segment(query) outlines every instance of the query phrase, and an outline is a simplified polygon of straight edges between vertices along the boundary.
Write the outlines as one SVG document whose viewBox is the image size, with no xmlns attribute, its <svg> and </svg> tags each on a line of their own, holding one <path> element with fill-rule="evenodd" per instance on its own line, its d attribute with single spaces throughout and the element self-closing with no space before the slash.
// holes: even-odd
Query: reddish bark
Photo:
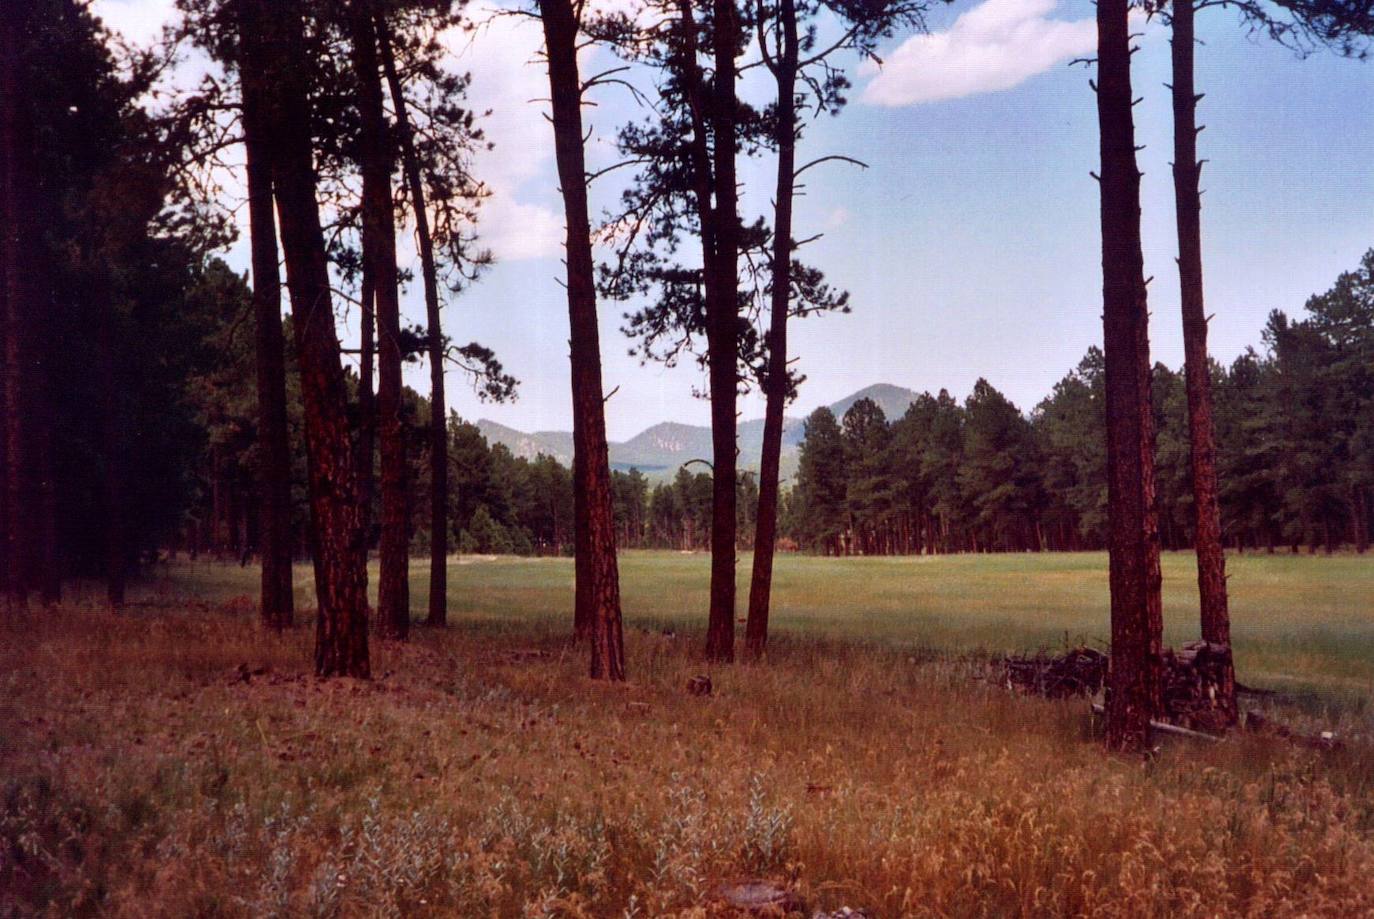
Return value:
<svg viewBox="0 0 1374 919">
<path fill-rule="evenodd" d="M 1172 27 L 1172 95 L 1174 118 L 1174 179 L 1179 250 L 1179 267 L 1185 360 L 1185 384 L 1189 421 L 1191 469 L 1195 520 L 1195 542 L 1201 609 L 1201 633 L 1204 640 L 1230 648 L 1230 631 L 1223 537 L 1220 519 L 1212 393 L 1207 348 L 1208 321 L 1205 315 L 1200 220 L 1199 164 L 1197 154 L 1196 94 L 1194 75 L 1194 0 L 1174 0 L 1170 7 Z M 1228 663 L 1219 685 L 1218 707 L 1232 724 L 1236 719 L 1234 664 Z"/>
<path fill-rule="evenodd" d="M 262 64 L 249 70 L 262 76 L 270 91 L 265 121 L 287 275 L 304 410 L 314 558 L 318 606 L 315 665 L 318 676 L 345 675 L 364 678 L 370 677 L 367 634 L 366 553 L 358 510 L 354 460 L 346 410 L 346 393 L 332 308 L 328 265 L 317 200 L 306 81 L 301 69 L 301 50 L 305 43 L 299 0 L 242 0 L 250 5 L 250 21 L 261 38 Z"/>
<path fill-rule="evenodd" d="M 707 119 L 712 142 L 710 181 L 714 204 L 709 217 L 714 226 L 713 245 L 706 266 L 706 314 L 713 445 L 712 469 L 713 475 L 710 600 L 706 652 L 708 660 L 732 661 L 734 657 L 736 536 L 737 532 L 737 442 L 738 234 L 736 164 L 736 62 L 738 15 L 734 0 L 714 0 L 712 33 L 714 65 Z"/>
<path fill-rule="evenodd" d="M 121 392 L 117 371 L 118 357 L 115 352 L 115 316 L 108 283 L 101 283 L 100 290 L 102 302 L 99 329 L 99 368 L 103 397 L 98 425 L 101 435 L 104 470 L 103 480 L 106 593 L 109 606 L 116 610 L 123 606 L 126 592 L 127 552 L 124 523 L 124 477 L 125 473 Z"/>
<path fill-rule="evenodd" d="M 766 646 L 770 606 L 772 573 L 776 541 L 781 447 L 788 386 L 787 359 L 787 322 L 790 303 L 792 242 L 792 221 L 795 181 L 796 114 L 795 91 L 799 52 L 799 40 L 794 0 L 782 0 L 778 8 L 782 33 L 773 70 L 777 87 L 775 138 L 778 147 L 772 263 L 772 283 L 768 345 L 768 366 L 764 384 L 766 400 L 753 563 L 746 629 L 746 653 L 753 658 L 761 655 Z"/>
<path fill-rule="evenodd" d="M 713 482 L 710 599 L 706 653 L 712 661 L 733 661 L 735 588 L 736 472 L 737 321 L 738 317 L 736 191 L 734 176 L 734 143 L 711 145 L 710 138 L 734 137 L 734 47 L 735 11 L 731 2 L 716 2 L 715 54 L 717 70 L 708 101 L 706 83 L 697 60 L 696 25 L 690 0 L 679 0 L 679 24 L 682 45 L 680 73 L 686 92 L 692 129 L 688 147 L 692 164 L 693 192 L 702 248 L 713 442 Z"/>
<path fill-rule="evenodd" d="M 591 639 L 590 676 L 595 679 L 625 680 L 625 667 L 612 492 L 604 414 L 603 391 L 581 113 L 582 86 L 577 64 L 578 23 L 571 0 L 545 0 L 541 5 L 548 61 L 557 164 L 565 210 L 567 282 L 570 329 L 570 359 L 574 420 L 575 460 L 574 464 L 576 584 L 575 631 Z"/>
<path fill-rule="evenodd" d="M 1355 485 L 1351 487 L 1351 498 L 1353 538 L 1357 554 L 1363 554 L 1369 549 L 1370 535 L 1370 527 L 1368 501 L 1368 497 L 1364 490 Z"/>
<path fill-rule="evenodd" d="M 30 10 L 30 3 L 16 3 L 0 21 L 0 218 L 0 255 L 4 269 L 3 281 L 5 492 L 4 548 L 6 567 L 5 593 L 11 603 L 26 603 L 29 583 L 31 540 L 24 538 L 33 517 L 30 504 L 27 429 L 25 421 L 27 318 L 27 289 L 24 276 L 24 251 L 26 230 L 30 225 L 26 210 L 25 190 L 31 188 L 25 154 L 27 146 L 21 125 L 18 61 L 22 30 Z"/>
<path fill-rule="evenodd" d="M 1103 300 L 1107 439 L 1112 650 L 1106 741 L 1109 748 L 1126 751 L 1145 749 L 1149 739 L 1149 723 L 1160 707 L 1161 618 L 1157 524 L 1153 510 L 1154 484 L 1147 304 L 1140 233 L 1140 174 L 1137 167 L 1132 108 L 1131 59 L 1127 0 L 1099 0 L 1097 7 L 1098 45 L 1097 101 L 1100 131 Z"/>
<path fill-rule="evenodd" d="M 246 155 L 255 334 L 256 380 L 260 464 L 258 480 L 260 550 L 261 558 L 260 614 L 263 625 L 278 630 L 292 625 L 293 615 L 290 453 L 286 400 L 285 347 L 282 323 L 277 239 L 268 145 L 264 138 L 264 86 L 249 72 L 256 53 L 252 48 L 255 37 L 248 21 L 240 22 L 240 41 L 247 67 L 241 66 L 244 102 L 242 115 Z"/>
<path fill-rule="evenodd" d="M 378 385 L 376 404 L 380 451 L 381 523 L 377 627 L 382 636 L 403 641 L 408 635 L 410 619 L 408 581 L 409 513 L 401 390 L 402 384 L 398 282 L 394 216 L 391 182 L 393 164 L 388 141 L 374 20 L 369 0 L 353 0 L 350 9 L 353 67 L 357 78 L 361 127 L 359 142 L 362 179 L 363 258 L 371 270 L 377 333 Z"/>
<path fill-rule="evenodd" d="M 41 169 L 35 158 L 35 128 L 25 108 L 20 67 L 24 41 L 30 17 L 37 14 L 33 3 L 22 0 L 9 4 L 0 20 L 0 154 L 3 158 L 3 188 L 0 192 L 0 231 L 3 235 L 5 372 L 4 413 L 6 461 L 6 514 L 4 538 L 8 565 L 7 592 L 12 603 L 26 605 L 29 593 L 38 591 L 43 602 L 54 603 L 60 598 L 60 571 L 57 563 L 56 504 L 51 437 L 51 417 L 45 406 L 48 383 L 43 377 L 45 342 L 33 263 L 39 257 L 41 212 L 33 194 L 41 185 Z"/>
<path fill-rule="evenodd" d="M 358 403 L 357 470 L 361 525 L 370 548 L 372 540 L 372 524 L 375 489 L 375 458 L 377 417 L 375 385 L 376 349 L 375 285 L 370 265 L 365 260 L 361 271 L 360 294 L 360 338 Z"/>
<path fill-rule="evenodd" d="M 590 637 L 595 616 L 592 586 L 592 572 L 590 550 L 590 536 L 589 509 L 587 496 L 575 483 L 574 492 L 574 620 L 574 641 L 581 641 Z M 578 445 L 581 440 L 579 428 L 580 420 L 574 416 L 573 481 L 579 483 L 585 481 L 587 474 L 583 451 Z"/>
<path fill-rule="evenodd" d="M 401 143 L 403 166 L 416 223 L 416 234 L 421 261 L 426 308 L 431 391 L 430 396 L 430 538 L 431 542 L 430 579 L 427 625 L 442 627 L 447 623 L 448 485 L 448 448 L 443 346 L 437 268 L 426 202 L 426 194 L 403 89 L 395 63 L 390 35 L 384 17 L 379 15 L 376 20 L 383 67 L 389 88 Z"/>
<path fill-rule="evenodd" d="M 44 605 L 51 606 L 61 601 L 61 575 L 57 530 L 57 505 L 51 423 L 45 397 L 47 386 L 45 382 L 34 388 L 31 404 L 36 417 L 33 426 L 33 438 L 36 470 L 37 514 L 35 525 L 38 531 L 37 557 L 34 584 Z"/>
</svg>

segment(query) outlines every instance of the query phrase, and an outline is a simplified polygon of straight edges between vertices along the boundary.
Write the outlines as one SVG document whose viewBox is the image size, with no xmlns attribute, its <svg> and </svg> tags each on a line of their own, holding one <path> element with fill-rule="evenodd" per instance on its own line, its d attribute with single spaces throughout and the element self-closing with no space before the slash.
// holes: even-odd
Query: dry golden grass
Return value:
<svg viewBox="0 0 1374 919">
<path fill-rule="evenodd" d="M 1355 713 L 1339 725 L 1348 747 L 1326 754 L 1247 736 L 1210 747 L 1168 745 L 1150 760 L 1107 757 L 1091 734 L 1084 705 L 1014 697 L 986 680 L 982 664 L 835 642 L 779 641 L 766 665 L 708 668 L 696 657 L 697 637 L 632 632 L 629 686 L 597 686 L 583 678 L 584 659 L 544 626 L 495 624 L 416 633 L 408 646 L 374 644 L 374 682 L 318 682 L 307 675 L 311 629 L 264 635 L 244 609 L 205 609 L 171 600 L 119 618 L 93 610 L 34 611 L 0 626 L 0 914 L 155 916 L 382 915 L 620 917 L 728 915 L 708 895 L 719 880 L 754 875 L 791 884 L 811 907 L 865 907 L 875 916 L 1353 916 L 1374 914 L 1374 803 L 1369 742 Z M 709 671 L 716 691 L 706 699 L 687 695 L 686 680 Z M 268 669 L 246 683 L 232 679 L 238 664 Z"/>
</svg>

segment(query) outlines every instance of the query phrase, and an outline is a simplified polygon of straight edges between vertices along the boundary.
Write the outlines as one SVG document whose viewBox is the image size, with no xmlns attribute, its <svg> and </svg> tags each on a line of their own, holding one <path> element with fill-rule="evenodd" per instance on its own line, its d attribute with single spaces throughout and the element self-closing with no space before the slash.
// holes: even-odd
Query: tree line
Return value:
<svg viewBox="0 0 1374 919">
<path fill-rule="evenodd" d="M 889 420 L 871 400 L 860 400 L 840 419 L 823 407 L 808 416 L 796 477 L 780 492 L 782 546 L 831 555 L 1094 550 L 1106 548 L 1108 507 L 1105 485 L 1103 353 L 1095 347 L 1027 414 L 982 379 L 962 403 L 945 392 L 919 395 L 904 415 Z M 1355 269 L 1342 274 L 1327 292 L 1312 296 L 1298 320 L 1276 309 L 1262 330 L 1261 349 L 1248 349 L 1227 367 L 1211 362 L 1222 531 L 1231 550 L 1332 552 L 1340 544 L 1367 551 L 1374 484 L 1374 259 L 1372 249 Z M 461 552 L 526 555 L 573 555 L 575 494 L 572 471 L 550 456 L 516 457 L 505 445 L 488 443 L 476 425 L 451 415 L 446 424 L 448 501 L 442 518 L 447 540 Z M 197 502 L 191 506 L 181 548 L 241 557 L 255 553 L 263 537 L 254 513 L 256 420 L 252 392 L 251 349 L 224 340 L 230 321 L 224 320 L 205 352 L 230 356 L 193 385 L 191 403 L 210 436 L 196 463 Z M 636 469 L 610 471 L 614 541 L 619 548 L 707 551 L 711 534 L 712 475 L 694 463 L 667 481 L 652 481 Z M 1156 363 L 1151 381 L 1161 547 L 1177 551 L 1196 547 L 1185 375 Z M 406 387 L 403 417 L 408 473 L 415 491 L 408 528 L 413 553 L 431 546 L 429 404 L 424 396 Z M 752 549 L 760 499 L 757 473 L 744 470 L 737 480 L 737 548 Z M 249 288 L 220 263 L 207 283 L 222 297 L 250 298 Z M 305 456 L 298 449 L 292 455 L 293 508 L 304 500 Z M 295 514 L 292 538 L 297 559 L 309 556 L 304 515 Z M 288 368 L 288 391 L 299 388 L 294 363 Z M 358 378 L 347 377 L 356 400 Z"/>
<path fill-rule="evenodd" d="M 920 395 L 903 416 L 889 420 L 871 400 L 860 400 L 840 419 L 823 407 L 807 418 L 796 478 L 782 491 L 780 527 L 785 546 L 831 555 L 1094 550 L 1106 548 L 1103 352 L 1096 347 L 1027 415 L 983 379 L 962 403 L 945 392 Z M 1374 261 L 1373 249 L 1356 269 L 1342 274 L 1329 290 L 1308 300 L 1304 316 L 1295 320 L 1276 309 L 1262 332 L 1262 350 L 1248 349 L 1228 366 L 1209 365 L 1217 434 L 1217 463 L 1222 529 L 1234 551 L 1330 551 L 1342 544 L 1367 551 L 1374 486 Z M 530 555 L 572 555 L 575 499 L 572 471 L 545 454 L 526 459 L 486 440 L 475 425 L 451 415 L 447 423 L 449 499 L 444 517 L 448 537 L 461 552 Z M 181 543 L 186 550 L 238 554 L 254 552 L 262 537 L 254 512 L 254 418 L 248 353 L 195 386 L 195 410 L 213 437 L 198 461 L 198 500 Z M 653 482 L 637 470 L 610 472 L 615 543 L 620 548 L 708 550 L 713 486 L 711 473 L 688 467 L 669 481 Z M 1156 363 L 1151 382 L 1161 546 L 1172 551 L 1196 547 L 1185 375 Z M 417 496 L 409 526 L 413 550 L 429 547 L 433 532 L 428 506 L 428 404 L 422 395 L 406 388 L 407 457 Z M 745 470 L 737 481 L 737 547 L 751 550 L 759 503 L 758 475 Z M 297 506 L 303 497 L 305 457 L 298 450 L 292 461 Z M 293 536 L 296 557 L 308 555 L 304 517 L 297 515 Z M 242 280 L 221 276 L 218 284 L 249 296 Z"/>
<path fill-rule="evenodd" d="M 900 554 L 1101 549 L 1107 547 L 1108 513 L 1105 474 L 1103 353 L 1095 347 L 1027 416 L 983 379 L 961 404 L 946 392 L 921 395 L 902 417 L 888 420 L 877 405 L 863 399 L 839 419 L 823 407 L 807 418 L 797 480 L 785 513 L 785 531 L 804 548 L 828 554 Z M 1294 321 L 1281 311 L 1272 312 L 1263 332 L 1264 351 L 1249 349 L 1228 366 L 1208 365 L 1216 422 L 1216 456 L 1221 526 L 1231 550 L 1331 551 L 1343 543 L 1362 553 L 1369 547 L 1371 503 L 1374 498 L 1374 295 L 1373 249 L 1356 270 L 1342 274 L 1330 291 L 1309 299 L 1305 317 Z M 1155 363 L 1150 380 L 1157 482 L 1155 501 L 1161 547 L 1172 550 L 1196 547 L 1185 374 Z"/>
<path fill-rule="evenodd" d="M 183 455 L 185 483 L 179 495 L 166 493 L 167 507 L 179 508 L 164 529 L 134 534 L 139 551 L 151 556 L 161 549 L 246 563 L 260 554 L 265 536 L 257 498 L 261 468 L 252 343 L 236 324 L 252 298 L 249 286 L 222 262 L 214 261 L 206 273 L 204 302 L 218 304 L 201 325 L 207 362 L 193 371 L 180 401 L 186 410 L 186 430 L 194 435 Z M 575 495 L 573 471 L 550 456 L 517 457 L 503 444 L 488 442 L 478 426 L 450 413 L 442 432 L 448 486 L 442 519 L 445 542 L 462 553 L 571 556 L 575 554 Z M 610 471 L 614 536 L 617 547 L 704 550 L 709 546 L 712 480 L 708 472 L 684 467 L 671 482 L 652 482 L 636 469 Z M 425 394 L 403 387 L 401 417 L 407 480 L 411 483 L 408 530 L 412 555 L 433 547 L 431 406 Z M 290 542 L 294 559 L 310 558 L 306 458 L 299 436 L 303 423 L 296 362 L 288 358 L 285 365 L 290 453 L 288 459 Z M 747 471 L 738 479 L 741 548 L 749 548 L 758 500 L 757 476 Z M 367 515 L 373 521 L 365 538 L 371 552 L 379 549 L 380 496 L 372 493 Z M 344 380 L 351 395 L 349 422 L 357 428 L 360 378 L 350 371 Z"/>
</svg>

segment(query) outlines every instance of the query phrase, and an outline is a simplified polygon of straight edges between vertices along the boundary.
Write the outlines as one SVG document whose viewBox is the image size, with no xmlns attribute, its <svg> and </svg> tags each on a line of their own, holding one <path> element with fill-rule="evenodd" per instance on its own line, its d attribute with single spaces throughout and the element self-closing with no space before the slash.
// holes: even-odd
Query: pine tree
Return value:
<svg viewBox="0 0 1374 919">
<path fill-rule="evenodd" d="M 1131 46 L 1127 0 L 1099 0 L 1097 7 L 1098 48 L 1096 85 L 1101 157 L 1100 179 L 1103 282 L 1112 645 L 1106 743 L 1111 749 L 1140 750 L 1148 743 L 1150 721 L 1160 707 L 1160 668 L 1162 636 L 1157 530 L 1153 512 L 1154 482 L 1148 343 L 1148 315 L 1140 234 L 1140 174 L 1137 168 L 1131 81 Z"/>
<path fill-rule="evenodd" d="M 575 593 L 575 632 L 591 641 L 591 676 L 595 679 L 624 680 L 625 670 L 612 488 L 605 423 L 603 387 L 582 122 L 583 84 L 576 61 L 581 30 L 573 0 L 545 0 L 540 4 L 545 40 L 558 171 L 565 212 L 565 253 L 570 330 L 571 387 L 573 399 L 576 584 Z"/>
<path fill-rule="evenodd" d="M 249 5 L 247 20 L 261 40 L 254 43 L 262 58 L 243 72 L 260 75 L 272 92 L 265 94 L 264 131 L 271 141 L 268 151 L 292 307 L 294 335 L 304 400 L 316 588 L 319 606 L 315 658 L 317 675 L 370 677 L 367 637 L 366 553 L 357 502 L 354 461 L 345 408 L 345 391 L 333 314 L 327 258 L 316 193 L 306 78 L 298 54 L 304 40 L 301 8 L 295 1 L 240 0 Z"/>
<path fill-rule="evenodd" d="M 276 221 L 273 203 L 272 170 L 263 120 L 269 102 L 262 96 L 271 90 L 250 70 L 253 61 L 260 58 L 248 4 L 240 3 L 237 9 L 243 122 L 252 264 L 259 450 L 261 455 L 258 480 L 261 571 L 260 614 L 265 626 L 279 630 L 293 623 L 290 451 L 286 401 L 285 347 L 282 324 Z M 367 462 L 370 470 L 372 444 L 368 441 Z"/>
<path fill-rule="evenodd" d="M 805 543 L 822 549 L 826 554 L 842 554 L 846 519 L 846 451 L 840 427 L 829 408 L 821 408 L 813 412 L 805 421 L 805 438 L 802 445 L 797 476 L 796 494 L 800 505 L 800 517 L 805 529 L 801 535 Z"/>
<path fill-rule="evenodd" d="M 1224 648 L 1227 662 L 1219 688 L 1218 708 L 1231 724 L 1237 717 L 1233 666 L 1230 662 L 1230 625 L 1218 489 L 1215 435 L 1202 268 L 1200 165 L 1197 155 L 1196 105 L 1201 96 L 1196 93 L 1194 75 L 1195 28 L 1195 0 L 1170 0 L 1174 150 L 1173 171 L 1179 251 L 1178 261 L 1184 341 L 1195 543 L 1203 639 Z"/>
<path fill-rule="evenodd" d="M 401 392 L 402 353 L 392 176 L 394 167 L 389 128 L 385 113 L 373 6 L 370 0 L 351 0 L 348 10 L 353 75 L 356 81 L 360 127 L 358 141 L 362 189 L 362 247 L 376 322 L 379 381 L 376 402 L 379 438 L 382 506 L 377 619 L 377 631 L 385 637 L 405 640 L 409 631 L 409 501 Z"/>
</svg>

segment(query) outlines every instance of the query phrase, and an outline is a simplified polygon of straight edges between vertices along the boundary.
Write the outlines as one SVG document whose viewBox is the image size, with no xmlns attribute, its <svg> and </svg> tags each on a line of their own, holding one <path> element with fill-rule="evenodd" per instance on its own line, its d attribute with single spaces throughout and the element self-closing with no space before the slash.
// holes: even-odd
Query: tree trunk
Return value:
<svg viewBox="0 0 1374 919">
<path fill-rule="evenodd" d="M 39 15 L 30 1 L 8 4 L 0 29 L 0 153 L 4 158 L 1 212 L 5 271 L 4 317 L 7 376 L 5 382 L 6 501 L 5 540 L 10 568 L 7 589 L 12 603 L 25 606 L 29 593 L 37 589 L 44 604 L 56 603 L 60 598 L 60 572 L 57 562 L 56 502 L 51 436 L 51 414 L 46 408 L 46 395 L 51 381 L 44 379 L 46 345 L 35 281 L 35 263 L 41 256 L 40 214 L 32 193 L 41 183 L 41 170 L 34 156 L 34 127 L 25 111 L 20 65 L 30 17 Z"/>
<path fill-rule="evenodd" d="M 43 604 L 50 607 L 61 601 L 61 573 L 57 529 L 57 501 L 50 413 L 46 404 L 49 381 L 44 380 L 35 390 L 32 406 L 36 416 L 33 428 L 37 478 L 38 512 L 36 524 L 39 530 L 38 557 L 35 584 Z"/>
<path fill-rule="evenodd" d="M 7 607 L 11 593 L 11 565 L 9 540 L 10 528 L 9 505 L 10 481 L 8 457 L 7 425 L 3 422 L 7 405 L 6 394 L 9 375 L 7 321 L 7 293 L 8 259 L 5 239 L 9 234 L 7 230 L 0 228 L 0 612 Z M 0 190 L 4 186 L 8 154 L 0 152 Z M 9 227 L 9 221 L 4 208 L 0 204 L 0 226 Z"/>
<path fill-rule="evenodd" d="M 766 399 L 753 564 L 746 629 L 746 654 L 757 659 L 766 648 L 771 595 L 771 584 L 776 541 L 781 447 L 788 386 L 786 326 L 790 307 L 793 209 L 796 133 L 795 85 L 799 50 L 795 0 L 782 0 L 777 11 L 781 21 L 781 43 L 774 69 L 777 105 L 775 131 L 778 154 L 776 182 L 767 375 L 764 380 Z"/>
<path fill-rule="evenodd" d="M 1139 173 L 1136 162 L 1130 69 L 1131 59 L 1127 0 L 1099 0 L 1097 7 L 1098 43 L 1098 106 L 1101 164 L 1101 209 L 1109 517 L 1109 541 L 1112 645 L 1106 740 L 1108 748 L 1135 752 L 1147 748 L 1150 721 L 1159 708 L 1161 647 L 1159 603 L 1157 524 L 1153 523 L 1153 435 L 1150 408 L 1150 367 L 1148 357 L 1148 315 L 1140 234 Z"/>
<path fill-rule="evenodd" d="M 3 278 L 5 486 L 4 553 L 6 565 L 5 593 L 10 603 L 23 606 L 27 601 L 32 559 L 30 528 L 34 509 L 31 505 L 28 430 L 25 417 L 27 341 L 28 297 L 26 249 L 32 222 L 27 209 L 26 192 L 33 187 L 27 157 L 29 145 L 21 123 L 18 63 L 23 30 L 31 4 L 22 1 L 0 19 L 0 157 L 0 235 L 0 255 L 5 269 Z"/>
<path fill-rule="evenodd" d="M 711 661 L 733 661 L 735 586 L 736 475 L 737 313 L 737 236 L 734 155 L 734 50 L 735 10 L 730 0 L 716 0 L 714 33 L 716 72 L 712 86 L 708 135 L 706 83 L 697 60 L 696 26 L 690 0 L 679 0 L 679 27 L 682 31 L 681 76 L 688 98 L 692 129 L 689 150 L 702 249 L 713 441 L 713 482 L 710 597 L 706 654 Z M 732 138 L 729 143 L 714 145 L 714 162 L 709 136 Z"/>
<path fill-rule="evenodd" d="M 392 42 L 384 16 L 378 15 L 377 22 L 384 71 L 387 79 L 401 143 L 404 172 L 410 193 L 422 270 L 427 320 L 427 340 L 431 385 L 429 437 L 430 446 L 431 502 L 430 508 L 431 542 L 430 584 L 427 625 L 445 627 L 447 619 L 448 487 L 448 448 L 444 369 L 444 355 L 436 259 L 429 225 L 425 191 L 403 89 L 395 63 Z"/>
<path fill-rule="evenodd" d="M 350 9 L 353 66 L 358 83 L 361 128 L 359 141 L 362 184 L 363 259 L 371 268 L 377 335 L 378 387 L 376 403 L 380 451 L 381 525 L 377 627 L 383 637 L 404 641 L 408 636 L 410 618 L 408 570 L 409 531 L 408 470 L 403 427 L 399 304 L 394 213 L 391 182 L 392 167 L 377 50 L 377 38 L 370 0 L 353 0 Z"/>
<path fill-rule="evenodd" d="M 240 67 L 243 78 L 243 125 L 246 155 L 255 332 L 256 379 L 260 465 L 258 477 L 261 563 L 260 610 L 262 624 L 276 631 L 291 625 L 293 618 L 290 452 L 286 398 L 285 361 L 276 228 L 272 194 L 269 144 L 264 137 L 264 103 L 261 94 L 270 89 L 249 74 L 260 54 L 252 47 L 255 37 L 246 9 L 241 8 L 240 41 L 244 60 Z"/>
<path fill-rule="evenodd" d="M 710 605 L 706 653 L 711 661 L 732 661 L 734 656 L 737 477 L 738 232 L 736 166 L 736 73 L 737 11 L 734 0 L 715 0 L 713 30 L 715 69 L 711 86 L 710 129 L 712 138 L 715 242 L 713 263 L 709 271 L 706 310 L 713 449 L 713 500 L 712 511 Z"/>
<path fill-rule="evenodd" d="M 1363 554 L 1369 549 L 1370 534 L 1369 513 L 1366 494 L 1359 486 L 1351 486 L 1351 497 L 1353 520 L 1353 540 L 1357 554 Z"/>
<path fill-rule="evenodd" d="M 372 542 L 372 523 L 375 488 L 374 471 L 377 423 L 376 393 L 374 388 L 376 348 L 375 279 L 365 257 L 361 272 L 360 297 L 360 343 L 358 405 L 357 470 L 361 525 L 368 548 Z"/>
<path fill-rule="evenodd" d="M 574 414 L 573 423 L 574 448 L 573 452 L 574 512 L 573 516 L 574 530 L 574 640 L 579 642 L 590 638 L 595 617 L 592 590 L 592 568 L 590 550 L 591 541 L 588 497 L 577 485 L 587 478 L 585 452 L 579 445 L 581 440 L 580 419 Z"/>
<path fill-rule="evenodd" d="M 346 411 L 346 394 L 333 315 L 327 257 L 317 202 L 307 88 L 301 62 L 304 33 L 299 0 L 242 0 L 251 5 L 253 24 L 262 38 L 263 64 L 245 72 L 263 77 L 270 102 L 264 124 L 272 145 L 269 156 L 293 313 L 293 330 L 301 378 L 318 605 L 315 665 L 317 676 L 369 677 L 366 551 L 357 505 L 356 474 Z"/>
<path fill-rule="evenodd" d="M 1170 6 L 1172 22 L 1172 91 L 1174 118 L 1174 178 L 1179 254 L 1178 260 L 1185 354 L 1185 383 L 1189 422 L 1191 469 L 1195 519 L 1195 546 L 1201 607 L 1201 633 L 1204 640 L 1230 648 L 1230 629 L 1223 540 L 1218 495 L 1213 407 L 1207 348 L 1207 319 L 1205 315 L 1200 222 L 1199 164 L 1197 158 L 1196 94 L 1194 79 L 1194 0 L 1175 0 Z M 1218 706 L 1231 724 L 1237 720 L 1233 664 L 1228 663 L 1221 678 Z"/>
<path fill-rule="evenodd" d="M 99 287 L 101 316 L 98 334 L 100 347 L 99 370 L 103 395 L 98 425 L 101 435 L 104 470 L 103 476 L 105 564 L 107 602 L 112 610 L 119 610 L 125 602 L 128 557 L 124 534 L 124 454 L 121 388 L 116 370 L 118 359 L 116 352 L 116 320 L 110 287 L 103 276 Z"/>
<path fill-rule="evenodd" d="M 613 502 L 605 422 L 593 257 L 591 244 L 581 112 L 582 88 L 577 65 L 578 23 L 571 0 L 545 0 L 541 5 L 547 51 L 558 174 L 565 208 L 571 379 L 574 414 L 575 461 L 574 466 L 576 603 L 575 628 L 580 633 L 584 627 L 591 640 L 590 676 L 595 679 L 625 680 L 625 669 Z"/>
</svg>

